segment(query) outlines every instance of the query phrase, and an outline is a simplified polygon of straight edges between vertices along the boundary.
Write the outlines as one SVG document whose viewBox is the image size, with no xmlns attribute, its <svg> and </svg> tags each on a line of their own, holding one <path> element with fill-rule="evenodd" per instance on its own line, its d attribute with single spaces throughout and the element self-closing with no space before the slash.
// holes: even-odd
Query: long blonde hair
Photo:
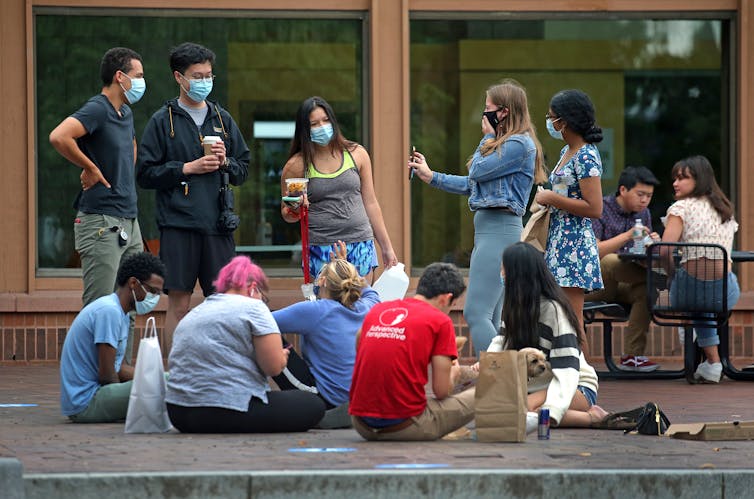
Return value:
<svg viewBox="0 0 754 499">
<path fill-rule="evenodd" d="M 497 150 L 499 155 L 501 145 L 513 134 L 528 134 L 535 144 L 536 152 L 534 179 L 534 183 L 539 184 L 545 183 L 548 177 L 544 164 L 544 158 L 541 144 L 537 137 L 535 127 L 531 120 L 528 108 L 528 101 L 525 89 L 516 81 L 512 79 L 505 79 L 500 83 L 489 87 L 486 92 L 487 97 L 497 106 L 501 108 L 507 108 L 509 113 L 500 123 L 496 132 L 496 138 L 487 140 L 481 147 L 481 155 L 486 156 Z M 468 162 L 467 167 L 471 166 L 471 157 Z"/>
</svg>

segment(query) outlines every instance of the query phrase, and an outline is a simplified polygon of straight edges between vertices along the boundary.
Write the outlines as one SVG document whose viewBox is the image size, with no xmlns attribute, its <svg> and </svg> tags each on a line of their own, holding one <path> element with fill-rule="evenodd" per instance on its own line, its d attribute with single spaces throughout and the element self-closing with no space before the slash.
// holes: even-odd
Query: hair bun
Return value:
<svg viewBox="0 0 754 499">
<path fill-rule="evenodd" d="M 584 140 L 589 143 L 598 143 L 603 140 L 603 136 L 602 129 L 594 123 L 584 135 Z"/>
</svg>

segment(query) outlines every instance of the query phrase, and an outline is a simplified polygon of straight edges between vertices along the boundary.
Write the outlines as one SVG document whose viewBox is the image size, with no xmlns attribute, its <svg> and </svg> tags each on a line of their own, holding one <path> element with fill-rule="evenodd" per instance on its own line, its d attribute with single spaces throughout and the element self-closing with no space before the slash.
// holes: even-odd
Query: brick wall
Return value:
<svg viewBox="0 0 754 499">
<path fill-rule="evenodd" d="M 29 313 L 13 312 L 0 313 L 0 350 L 2 363 L 11 363 L 15 361 L 44 362 L 58 362 L 67 330 L 76 314 L 72 312 Z M 754 311 L 743 310 L 734 312 L 730 321 L 730 357 L 754 358 Z M 646 355 L 659 358 L 673 358 L 682 359 L 682 350 L 676 329 L 653 325 L 649 335 Z M 587 338 L 592 356 L 600 358 L 603 347 L 603 341 L 601 325 L 595 324 L 587 326 Z M 469 337 L 468 327 L 460 310 L 456 309 L 450 313 L 458 335 Z M 613 351 L 618 356 L 622 351 L 624 323 L 614 323 Z M 140 337 L 143 333 L 147 317 L 136 316 L 136 337 Z M 459 353 L 460 358 L 471 358 L 473 350 L 471 338 Z M 164 312 L 159 312 L 155 315 L 160 342 L 163 334 Z M 134 357 L 138 351 L 138 339 L 134 345 Z"/>
</svg>

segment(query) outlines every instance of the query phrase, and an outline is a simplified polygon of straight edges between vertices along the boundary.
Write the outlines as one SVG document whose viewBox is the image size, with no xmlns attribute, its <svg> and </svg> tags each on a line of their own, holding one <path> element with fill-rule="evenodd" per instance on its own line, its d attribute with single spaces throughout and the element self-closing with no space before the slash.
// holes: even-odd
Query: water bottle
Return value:
<svg viewBox="0 0 754 499">
<path fill-rule="evenodd" d="M 633 246 L 632 251 L 633 253 L 642 254 L 645 252 L 644 229 L 641 219 L 635 219 L 635 224 L 633 227 L 632 237 L 633 239 Z"/>
<path fill-rule="evenodd" d="M 383 302 L 391 300 L 401 299 L 404 297 L 409 285 L 409 278 L 405 272 L 403 263 L 397 263 L 396 265 L 384 271 L 374 284 L 373 287 L 380 297 Z"/>
</svg>

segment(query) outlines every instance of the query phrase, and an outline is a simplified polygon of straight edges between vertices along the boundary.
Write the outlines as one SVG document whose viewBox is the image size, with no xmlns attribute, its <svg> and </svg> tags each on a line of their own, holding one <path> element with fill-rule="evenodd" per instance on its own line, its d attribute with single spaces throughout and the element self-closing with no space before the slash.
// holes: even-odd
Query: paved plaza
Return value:
<svg viewBox="0 0 754 499">
<path fill-rule="evenodd" d="M 373 485 L 378 494 L 363 488 L 364 496 L 437 496 L 436 489 L 393 490 L 387 485 L 400 483 L 401 477 L 443 486 L 441 495 L 449 497 L 464 493 L 463 482 L 474 489 L 468 495 L 484 497 L 485 476 L 519 476 L 557 474 L 562 484 L 582 473 L 610 476 L 653 476 L 657 478 L 682 473 L 680 481 L 689 487 L 689 477 L 704 478 L 701 483 L 714 488 L 710 497 L 722 497 L 717 482 L 721 477 L 748 477 L 748 486 L 754 484 L 753 463 L 754 441 L 698 442 L 627 434 L 620 431 L 580 429 L 552 429 L 550 441 L 539 441 L 534 433 L 522 444 L 491 444 L 465 440 L 418 443 L 366 443 L 352 430 L 316 430 L 295 434 L 190 435 L 173 432 L 156 435 L 124 435 L 124 424 L 77 425 L 68 422 L 59 412 L 58 366 L 53 364 L 25 365 L 4 365 L 0 366 L 0 404 L 19 404 L 19 407 L 0 407 L 0 457 L 16 458 L 22 464 L 27 497 L 66 497 L 88 497 L 86 484 L 98 477 L 111 485 L 125 479 L 128 484 L 144 477 L 163 478 L 159 486 L 151 484 L 144 494 L 168 497 L 228 497 L 231 490 L 210 487 L 217 479 L 225 486 L 252 476 L 268 476 L 267 485 L 280 481 L 282 488 L 274 487 L 277 498 L 329 494 L 322 483 L 323 478 L 330 487 L 342 480 L 337 490 L 345 492 L 363 480 Z M 684 380 L 602 381 L 598 403 L 610 411 L 626 410 L 656 400 L 673 423 L 713 421 L 754 420 L 754 383 L 724 379 L 720 385 L 688 385 Z M 574 478 L 580 488 L 572 488 L 573 496 L 584 496 L 586 484 Z M 318 484 L 308 491 L 298 487 L 314 476 Z M 667 497 L 684 497 L 686 493 L 670 488 Z M 188 482 L 196 484 L 188 490 L 176 485 Z M 602 497 L 624 496 L 619 489 Z M 381 484 L 379 477 L 399 477 Z M 642 485 L 639 489 L 648 493 L 654 488 Z M 174 480 L 167 490 L 164 479 Z M 602 482 L 592 480 L 590 487 Z"/>
</svg>

